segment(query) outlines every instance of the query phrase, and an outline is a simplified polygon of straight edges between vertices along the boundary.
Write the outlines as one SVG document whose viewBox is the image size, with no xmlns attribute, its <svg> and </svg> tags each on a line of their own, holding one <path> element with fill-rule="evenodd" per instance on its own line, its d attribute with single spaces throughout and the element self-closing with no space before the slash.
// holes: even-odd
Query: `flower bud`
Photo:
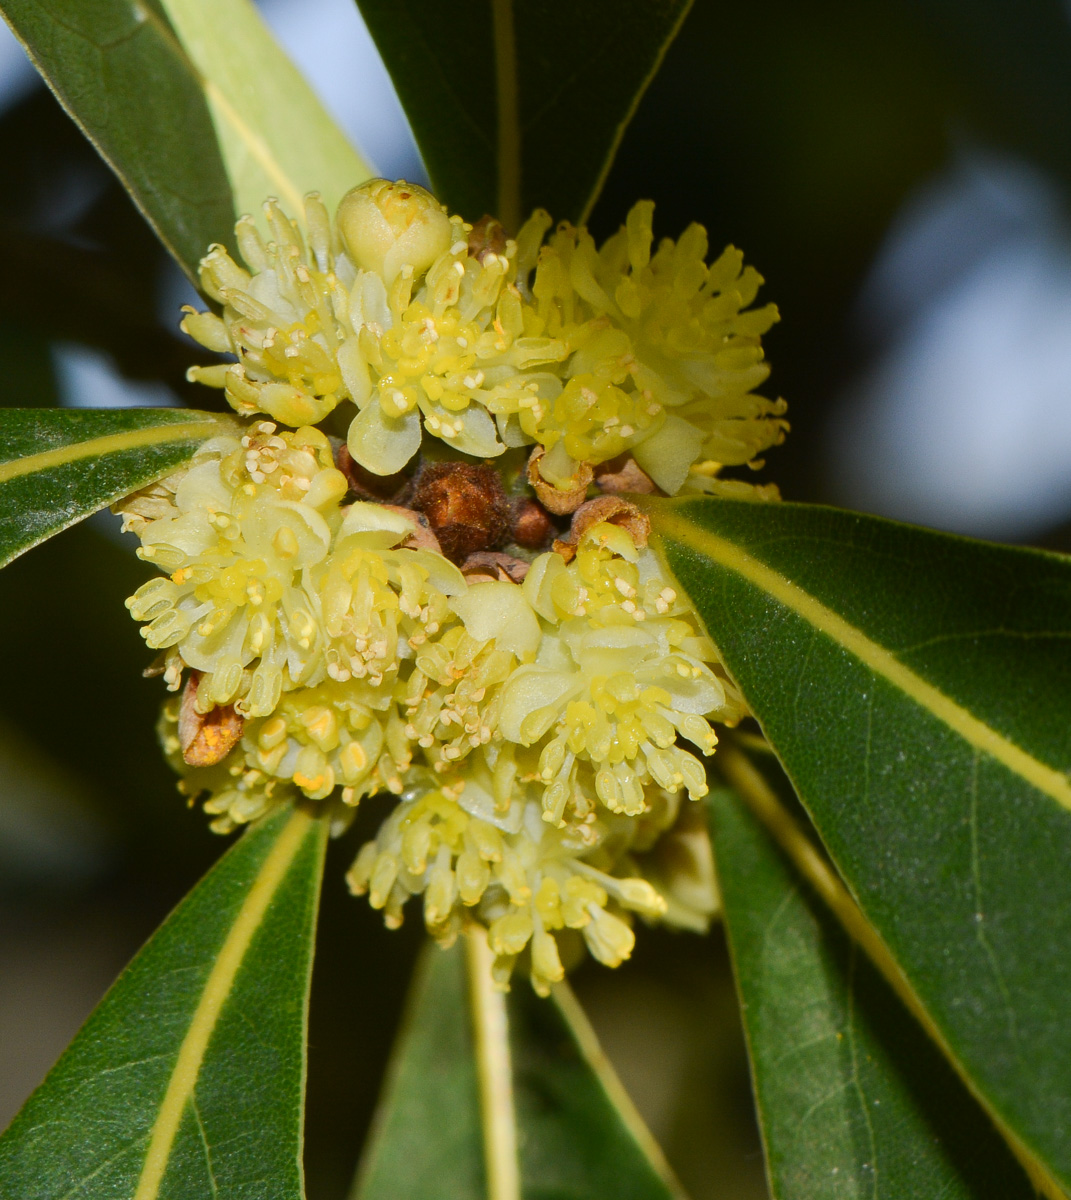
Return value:
<svg viewBox="0 0 1071 1200">
<path fill-rule="evenodd" d="M 410 265 L 418 276 L 449 248 L 451 239 L 450 221 L 442 207 L 428 191 L 416 185 L 374 178 L 348 192 L 340 203 L 337 214 L 337 226 L 348 256 L 358 268 L 376 272 L 388 286 L 404 265 Z"/>
<path fill-rule="evenodd" d="M 471 554 L 497 544 L 509 526 L 510 508 L 497 471 L 485 464 L 474 465 L 461 462 L 443 462 L 426 464 L 416 481 L 411 506 L 426 515 L 445 556 L 455 562 L 461 563 Z"/>
</svg>

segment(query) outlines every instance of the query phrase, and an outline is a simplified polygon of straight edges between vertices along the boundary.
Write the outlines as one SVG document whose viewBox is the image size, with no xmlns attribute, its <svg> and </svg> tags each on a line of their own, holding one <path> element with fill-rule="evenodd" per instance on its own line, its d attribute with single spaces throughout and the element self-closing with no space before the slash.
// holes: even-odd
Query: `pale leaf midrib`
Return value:
<svg viewBox="0 0 1071 1200">
<path fill-rule="evenodd" d="M 302 192 L 278 161 L 267 142 L 256 133 L 217 83 L 202 71 L 178 36 L 146 5 L 137 2 L 134 6 L 153 27 L 181 61 L 206 97 L 212 111 L 232 128 L 266 175 L 276 186 L 285 204 L 296 214 L 304 212 Z"/>
<path fill-rule="evenodd" d="M 665 1186 L 675 1200 L 689 1200 L 664 1154 L 617 1075 L 580 1003 L 566 979 L 552 986 L 553 1000 L 574 1038 L 585 1063 L 597 1080 L 622 1123 Z"/>
<path fill-rule="evenodd" d="M 214 962 L 178 1053 L 168 1085 L 152 1128 L 144 1165 L 133 1200 L 156 1200 L 187 1103 L 192 1095 L 214 1029 L 253 938 L 312 826 L 315 818 L 300 808 L 292 814 L 263 863 Z"/>
<path fill-rule="evenodd" d="M 631 123 L 650 84 L 661 68 L 667 52 L 679 33 L 693 5 L 694 0 L 685 0 L 676 20 L 661 43 L 648 71 L 637 88 L 627 110 L 620 119 L 598 175 L 578 219 L 578 224 L 585 225 L 590 218 L 592 210 L 600 196 L 615 160 L 626 130 Z"/>
<path fill-rule="evenodd" d="M 731 542 L 680 517 L 660 515 L 657 519 L 658 534 L 700 553 L 737 574 L 778 601 L 880 676 L 976 749 L 994 759 L 1032 786 L 1071 812 L 1071 782 L 1065 774 L 1038 760 L 903 664 L 889 651 L 791 580 Z M 716 643 L 716 631 L 710 631 Z"/>
<path fill-rule="evenodd" d="M 123 431 L 77 442 L 0 463 L 0 485 L 13 479 L 83 460 L 97 458 L 127 450 L 209 438 L 220 431 L 223 421 L 213 419 L 193 422 L 170 422 L 141 429 Z"/>
<path fill-rule="evenodd" d="M 492 10 L 496 81 L 498 217 L 510 234 L 517 234 L 521 215 L 521 133 L 518 90 L 519 81 L 513 6 L 514 0 L 492 0 Z"/>
<path fill-rule="evenodd" d="M 494 988 L 491 970 L 494 958 L 484 932 L 475 927 L 465 938 L 466 957 L 484 1156 L 487 1181 L 487 1200 L 521 1200 L 521 1181 L 507 1009 L 504 994 Z"/>
</svg>

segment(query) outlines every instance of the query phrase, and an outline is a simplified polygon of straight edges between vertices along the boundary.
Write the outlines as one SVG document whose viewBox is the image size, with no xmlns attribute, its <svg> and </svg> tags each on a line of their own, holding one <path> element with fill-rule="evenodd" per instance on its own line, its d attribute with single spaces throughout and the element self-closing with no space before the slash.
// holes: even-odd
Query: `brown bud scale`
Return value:
<svg viewBox="0 0 1071 1200">
<path fill-rule="evenodd" d="M 517 545 L 529 550 L 540 550 L 545 549 L 557 531 L 547 511 L 536 501 L 528 497 L 519 497 L 512 503 L 510 537 Z"/>
<path fill-rule="evenodd" d="M 593 478 L 593 471 L 591 465 L 585 462 L 578 465 L 577 473 L 573 480 L 573 487 L 567 490 L 560 489 L 547 482 L 540 473 L 539 464 L 545 453 L 543 446 L 535 446 L 527 464 L 527 478 L 538 499 L 549 512 L 559 516 L 574 512 L 585 500 L 588 488 Z"/>
<path fill-rule="evenodd" d="M 631 456 L 623 455 L 595 467 L 595 484 L 601 491 L 611 494 L 629 493 L 638 494 L 652 494 L 658 489 L 648 475 L 642 470 Z"/>
<path fill-rule="evenodd" d="M 492 551 L 478 551 L 468 556 L 461 566 L 462 573 L 472 582 L 485 579 L 518 583 L 522 583 L 530 568 L 530 564 L 524 560 L 505 553 Z"/>
<path fill-rule="evenodd" d="M 178 724 L 178 735 L 182 757 L 187 764 L 194 767 L 207 767 L 221 762 L 240 740 L 245 722 L 244 718 L 237 713 L 233 705 L 217 706 L 205 713 L 197 712 L 196 701 L 201 672 L 191 671 L 182 695 Z"/>
<path fill-rule="evenodd" d="M 623 527 L 629 534 L 637 548 L 644 548 L 647 544 L 650 532 L 650 520 L 637 506 L 617 496 L 602 496 L 587 502 L 579 507 L 574 514 L 570 531 L 566 538 L 554 541 L 553 549 L 568 562 L 575 556 L 577 547 L 584 534 L 595 525 L 605 522 Z"/>
</svg>

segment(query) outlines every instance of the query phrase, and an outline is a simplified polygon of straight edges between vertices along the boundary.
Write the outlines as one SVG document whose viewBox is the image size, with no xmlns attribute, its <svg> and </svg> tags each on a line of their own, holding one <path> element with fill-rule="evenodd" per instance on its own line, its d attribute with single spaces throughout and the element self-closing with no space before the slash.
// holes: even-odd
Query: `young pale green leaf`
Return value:
<svg viewBox="0 0 1071 1200">
<path fill-rule="evenodd" d="M 27 1200 L 113 1200 L 188 1200 L 192 1197 L 231 1197 L 252 1200 L 303 1200 L 302 1133 L 308 992 L 327 824 L 301 811 L 283 810 L 250 829 L 184 900 L 125 971 L 0 1141 L 0 1195 Z"/>
<path fill-rule="evenodd" d="M 692 598 L 860 907 L 895 959 L 955 1064 L 1026 1159 L 1067 1186 L 1071 1181 L 1071 1026 L 1065 1015 L 1071 978 L 1071 876 L 1071 692 L 1071 559 L 1030 550 L 990 545 L 821 507 L 700 499 L 651 504 L 656 536 L 672 572 Z"/>
<path fill-rule="evenodd" d="M 276 196 L 291 216 L 303 214 L 303 195 L 317 190 L 332 213 L 345 192 L 371 176 L 372 172 L 325 110 L 310 86 L 272 36 L 250 0 L 159 0 L 183 49 L 197 71 L 214 124 L 232 192 L 235 213 L 257 212 L 267 196 Z"/>
<path fill-rule="evenodd" d="M 233 245 L 233 225 L 238 214 L 256 211 L 269 194 L 278 197 L 292 217 L 303 213 L 302 197 L 307 191 L 320 190 L 329 206 L 371 174 L 264 24 L 250 0 L 71 0 L 60 9 L 31 0 L 0 0 L 0 9 L 57 97 L 119 176 L 168 249 L 193 278 L 198 261 L 213 241 Z"/>
<path fill-rule="evenodd" d="M 755 1095 L 765 1144 L 768 1176 L 774 1200 L 830 1200 L 863 1195 L 879 1200 L 940 1196 L 946 1200 L 1030 1200 L 1035 1190 L 974 1099 L 866 957 L 779 852 L 760 823 L 733 793 L 723 789 L 712 797 L 712 827 L 727 930 L 752 1065 Z"/>
<path fill-rule="evenodd" d="M 0 567 L 30 548 L 116 500 L 168 473 L 192 457 L 203 442 L 222 432 L 232 432 L 238 426 L 235 418 L 187 409 L 136 408 L 99 410 L 61 409 L 0 409 Z"/>
<path fill-rule="evenodd" d="M 548 1000 L 539 999 L 524 980 L 516 981 L 507 999 L 490 990 L 489 956 L 470 946 L 444 951 L 428 946 L 416 976 L 406 1020 L 396 1048 L 385 1090 L 353 1193 L 353 1200 L 511 1200 L 562 1197 L 626 1200 L 671 1200 L 682 1195 L 659 1151 L 613 1075 L 571 991 L 564 985 Z"/>
<path fill-rule="evenodd" d="M 471 220 L 492 212 L 513 232 L 533 207 L 544 206 L 558 219 L 585 220 L 598 195 L 624 130 L 686 14 L 692 0 L 589 0 L 585 3 L 522 4 L 517 0 L 470 0 L 445 5 L 436 0 L 356 0 L 395 82 L 438 197 Z"/>
</svg>

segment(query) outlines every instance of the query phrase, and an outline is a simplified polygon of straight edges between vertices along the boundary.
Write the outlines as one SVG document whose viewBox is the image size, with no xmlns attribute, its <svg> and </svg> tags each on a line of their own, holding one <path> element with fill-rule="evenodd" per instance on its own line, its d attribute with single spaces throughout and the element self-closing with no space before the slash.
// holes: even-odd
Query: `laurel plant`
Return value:
<svg viewBox="0 0 1071 1200">
<path fill-rule="evenodd" d="M 1065 1196 L 1071 1186 L 1071 1024 L 1065 1019 L 1071 937 L 1071 741 L 1067 711 L 1071 568 L 1059 555 L 982 543 L 783 498 L 771 482 L 789 425 L 761 341 L 780 316 L 743 254 L 697 224 L 656 239 L 654 205 L 638 196 L 617 232 L 596 240 L 586 224 L 626 122 L 687 12 L 684 0 L 536 6 L 361 3 L 405 106 L 433 185 L 375 178 L 244 0 L 76 3 L 4 0 L 0 8 L 63 105 L 108 162 L 203 299 L 179 314 L 203 408 L 0 410 L 0 550 L 4 562 L 109 505 L 144 567 L 128 602 L 160 693 L 159 741 L 182 796 L 220 838 L 221 856 L 134 959 L 0 1141 L 0 1194 L 16 1199 L 202 1197 L 301 1198 L 307 1014 L 326 844 L 360 826 L 344 881 L 394 928 L 419 921 L 429 936 L 353 1198 L 681 1197 L 684 1192 L 602 1055 L 566 976 L 585 956 L 615 970 L 656 923 L 682 930 L 682 954 L 703 955 L 711 922 L 726 924 L 772 1196 Z"/>
</svg>

